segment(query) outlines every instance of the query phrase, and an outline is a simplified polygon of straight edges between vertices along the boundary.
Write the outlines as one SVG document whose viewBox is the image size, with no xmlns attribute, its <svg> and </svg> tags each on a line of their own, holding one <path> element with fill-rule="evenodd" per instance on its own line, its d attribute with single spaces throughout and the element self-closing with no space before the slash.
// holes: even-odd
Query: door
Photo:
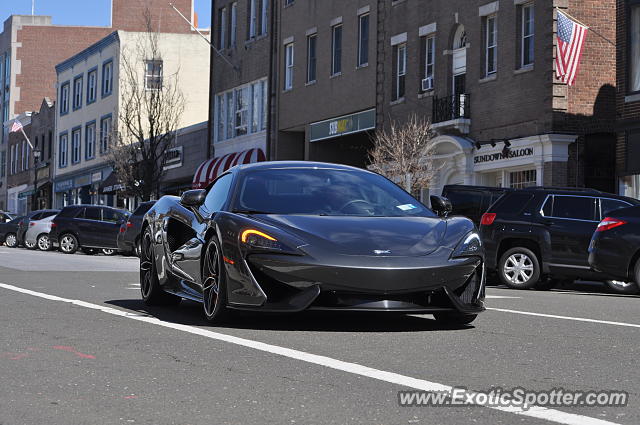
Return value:
<svg viewBox="0 0 640 425">
<path fill-rule="evenodd" d="M 581 269 L 586 270 L 590 269 L 588 262 L 588 249 L 591 238 L 599 222 L 599 216 L 596 212 L 598 203 L 596 198 L 588 196 L 560 195 L 550 195 L 543 206 L 543 224 L 546 228 L 550 236 L 551 248 L 551 260 L 548 264 L 552 267 L 562 269 Z"/>
<path fill-rule="evenodd" d="M 71 226 L 77 233 L 80 245 L 83 246 L 95 246 L 99 231 L 99 225 L 101 218 L 100 208 L 88 206 L 84 208 L 76 217 L 77 218 L 71 220 Z"/>
<path fill-rule="evenodd" d="M 112 248 L 117 249 L 117 238 L 120 231 L 121 224 L 123 223 L 124 215 L 118 211 L 108 208 L 102 208 L 102 219 L 100 225 L 102 230 L 98 238 L 97 245 L 103 248 Z"/>
</svg>

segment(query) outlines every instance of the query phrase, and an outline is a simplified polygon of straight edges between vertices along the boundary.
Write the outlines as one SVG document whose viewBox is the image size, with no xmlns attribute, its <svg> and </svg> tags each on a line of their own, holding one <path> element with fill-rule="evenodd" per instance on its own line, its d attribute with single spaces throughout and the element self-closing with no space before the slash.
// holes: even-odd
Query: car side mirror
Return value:
<svg viewBox="0 0 640 425">
<path fill-rule="evenodd" d="M 430 198 L 432 210 L 440 217 L 446 217 L 452 210 L 452 206 L 451 201 L 447 198 L 442 196 L 438 196 L 433 195 Z"/>
<path fill-rule="evenodd" d="M 187 191 L 182 194 L 180 202 L 183 206 L 193 208 L 197 208 L 201 206 L 204 202 L 206 197 L 206 190 L 202 189 L 198 189 L 196 190 L 191 190 Z"/>
</svg>

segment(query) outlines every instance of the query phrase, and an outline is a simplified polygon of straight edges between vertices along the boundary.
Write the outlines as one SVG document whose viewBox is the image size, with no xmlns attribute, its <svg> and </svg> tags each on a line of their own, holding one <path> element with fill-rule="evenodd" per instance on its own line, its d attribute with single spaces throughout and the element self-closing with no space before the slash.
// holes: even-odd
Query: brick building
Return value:
<svg viewBox="0 0 640 425">
<path fill-rule="evenodd" d="M 5 140 L 7 136 L 9 121 L 22 113 L 38 109 L 43 98 L 57 99 L 55 84 L 56 78 L 55 65 L 106 36 L 115 29 L 145 30 L 144 12 L 148 5 L 153 22 L 161 22 L 161 27 L 168 32 L 191 33 L 191 27 L 172 10 L 164 0 L 113 0 L 111 25 L 106 27 L 63 26 L 53 25 L 51 16 L 33 16 L 13 15 L 4 22 L 4 28 L 0 36 L 0 116 L 5 128 L 0 137 L 0 210 L 6 206 L 6 180 L 7 152 Z M 191 0 L 176 0 L 172 2 L 188 17 L 195 19 Z"/>
<path fill-rule="evenodd" d="M 417 0 L 318 0 L 298 1 L 277 1 L 277 39 L 272 45 L 276 65 L 272 78 L 276 105 L 271 110 L 278 127 L 270 135 L 277 141 L 271 150 L 271 159 L 294 158 L 340 162 L 364 166 L 372 132 L 374 128 L 387 128 L 392 121 L 403 122 L 413 113 L 431 120 L 438 134 L 436 159 L 444 165 L 431 190 L 436 193 L 445 184 L 462 183 L 519 187 L 534 185 L 588 186 L 615 192 L 614 172 L 615 120 L 615 60 L 610 43 L 592 32 L 587 37 L 579 77 L 572 88 L 558 82 L 554 75 L 556 8 L 563 9 L 608 39 L 615 40 L 615 2 L 611 0 L 435 0 L 428 2 Z"/>
<path fill-rule="evenodd" d="M 55 103 L 46 97 L 42 102 L 39 111 L 33 112 L 31 119 L 31 141 L 34 146 L 34 158 L 35 166 L 33 171 L 32 169 L 34 195 L 30 196 L 30 206 L 32 210 L 41 209 L 52 208 L 52 201 L 53 161 L 55 150 L 54 138 L 55 136 Z"/>
<path fill-rule="evenodd" d="M 268 155 L 267 130 L 270 126 L 268 110 L 269 106 L 269 84 L 272 44 L 275 39 L 272 29 L 271 0 L 215 0 L 212 9 L 212 39 L 219 55 L 211 48 L 210 86 L 211 98 L 209 115 L 210 129 L 210 158 L 197 168 L 193 183 L 194 187 L 201 187 L 225 170 L 236 163 L 263 159 Z"/>
<path fill-rule="evenodd" d="M 640 1 L 634 0 L 617 0 L 617 7 L 617 119 L 617 138 L 616 171 L 618 178 L 620 194 L 640 198 L 640 148 Z"/>
</svg>

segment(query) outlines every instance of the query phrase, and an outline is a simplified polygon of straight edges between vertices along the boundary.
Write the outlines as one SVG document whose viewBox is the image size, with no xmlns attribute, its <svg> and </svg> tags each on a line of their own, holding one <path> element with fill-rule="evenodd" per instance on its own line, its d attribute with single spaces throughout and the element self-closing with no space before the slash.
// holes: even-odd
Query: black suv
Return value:
<svg viewBox="0 0 640 425">
<path fill-rule="evenodd" d="M 496 271 L 501 282 L 511 288 L 524 289 L 534 287 L 545 289 L 552 287 L 555 279 L 573 280 L 578 279 L 607 280 L 609 276 L 591 270 L 588 261 L 588 251 L 590 240 L 600 221 L 610 211 L 640 204 L 639 200 L 587 189 L 565 189 L 536 187 L 509 192 L 497 201 L 482 217 L 480 231 L 486 254 L 487 269 Z"/>
<path fill-rule="evenodd" d="M 481 219 L 483 213 L 506 192 L 512 191 L 515 189 L 505 188 L 479 186 L 459 185 L 448 185 L 443 188 L 442 195 L 451 201 L 452 205 L 452 210 L 451 215 L 461 215 L 471 219 L 479 227 Z"/>
<path fill-rule="evenodd" d="M 121 224 L 125 223 L 130 212 L 105 206 L 83 205 L 72 205 L 64 208 L 52 222 L 50 235 L 50 240 L 57 244 L 62 252 L 69 254 L 75 253 L 79 248 L 88 253 L 92 253 L 94 249 L 113 250 L 117 249 L 117 238 Z"/>
</svg>

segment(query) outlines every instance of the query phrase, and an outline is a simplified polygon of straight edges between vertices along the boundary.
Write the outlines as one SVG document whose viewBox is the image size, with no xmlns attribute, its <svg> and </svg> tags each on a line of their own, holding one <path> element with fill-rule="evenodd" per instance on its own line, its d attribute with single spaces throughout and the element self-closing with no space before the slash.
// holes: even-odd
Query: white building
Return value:
<svg viewBox="0 0 640 425">
<path fill-rule="evenodd" d="M 86 203 L 128 207 L 128 200 L 118 196 L 116 190 L 105 191 L 103 184 L 111 174 L 108 156 L 110 134 L 119 128 L 118 110 L 123 101 L 123 84 L 128 84 L 128 79 L 120 76 L 124 73 L 123 57 L 128 58 L 131 64 L 139 63 L 140 81 L 144 81 L 146 90 L 156 90 L 162 87 L 163 79 L 176 75 L 177 84 L 186 101 L 179 128 L 184 127 L 207 120 L 209 95 L 209 45 L 196 34 L 176 34 L 162 33 L 156 34 L 160 58 L 139 58 L 140 46 L 148 42 L 149 34 L 142 32 L 116 31 L 83 51 L 56 66 L 58 98 L 56 117 L 57 136 L 54 181 L 54 206 L 59 208 L 69 204 Z"/>
</svg>

